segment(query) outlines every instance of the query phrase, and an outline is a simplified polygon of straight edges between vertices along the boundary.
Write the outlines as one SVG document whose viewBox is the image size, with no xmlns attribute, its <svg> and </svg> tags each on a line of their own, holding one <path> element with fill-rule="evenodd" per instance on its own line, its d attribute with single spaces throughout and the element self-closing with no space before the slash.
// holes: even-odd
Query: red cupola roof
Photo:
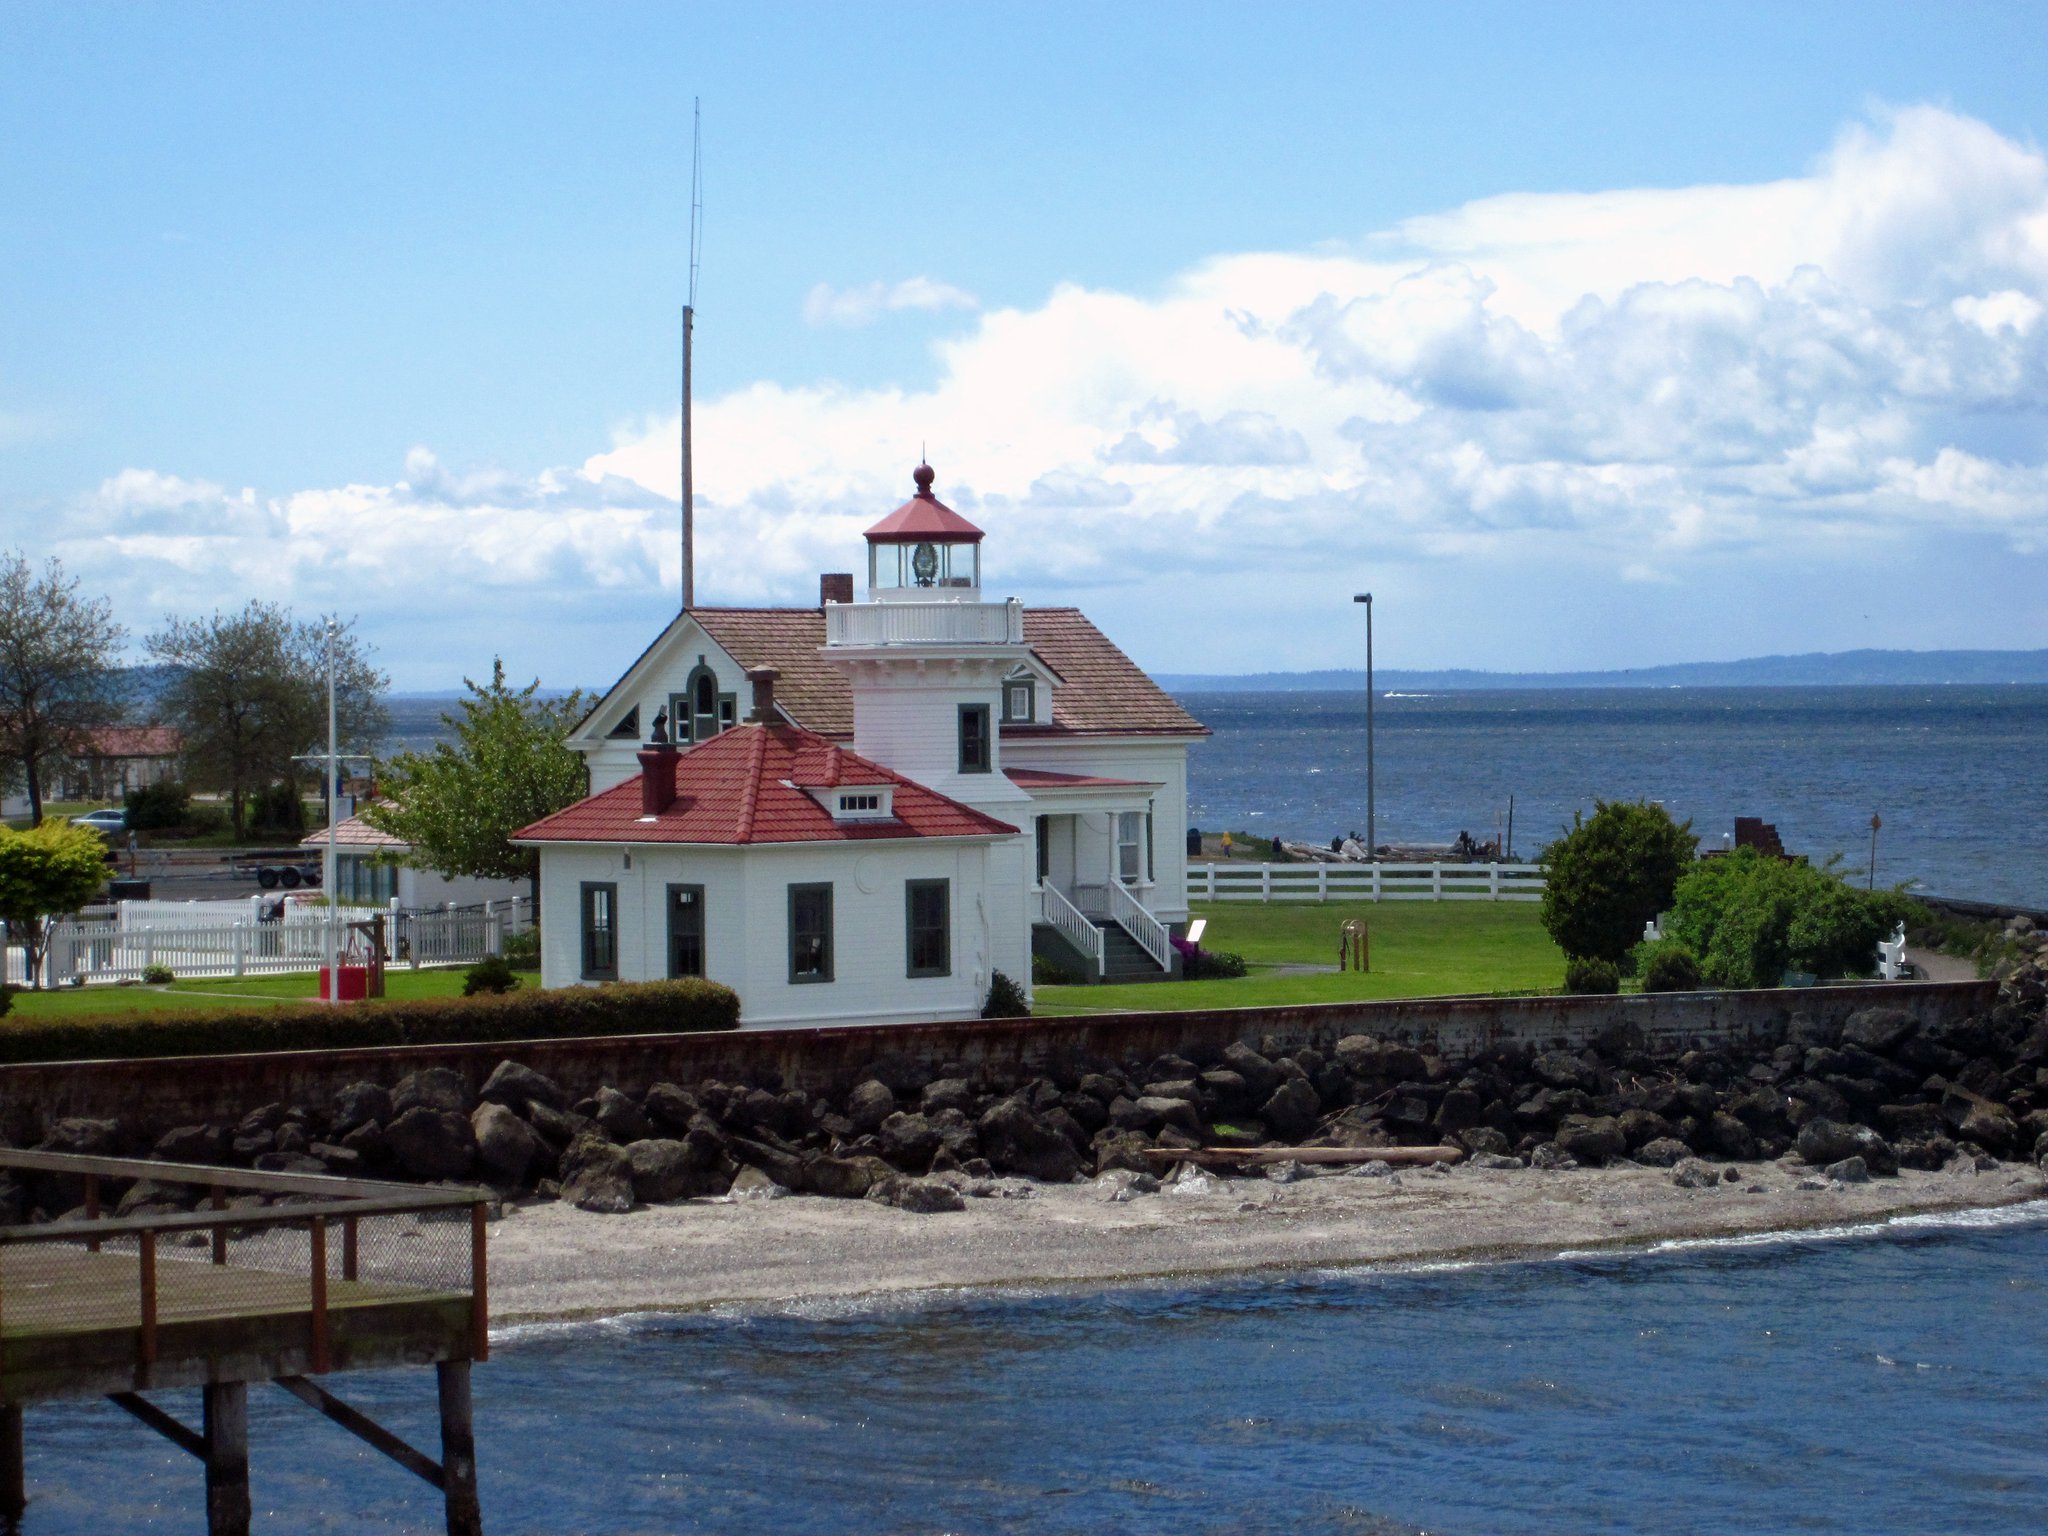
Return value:
<svg viewBox="0 0 2048 1536">
<path fill-rule="evenodd" d="M 913 497 L 867 531 L 865 537 L 870 543 L 889 544 L 944 543 L 979 543 L 984 537 L 983 531 L 937 500 L 931 491 L 936 474 L 928 464 L 920 464 L 912 476 L 918 489 Z"/>
</svg>

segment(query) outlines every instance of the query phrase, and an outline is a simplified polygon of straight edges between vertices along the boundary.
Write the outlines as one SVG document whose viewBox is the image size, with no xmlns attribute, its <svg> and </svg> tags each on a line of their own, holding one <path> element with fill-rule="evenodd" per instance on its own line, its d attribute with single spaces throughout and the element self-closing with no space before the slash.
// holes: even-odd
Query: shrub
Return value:
<svg viewBox="0 0 2048 1536">
<path fill-rule="evenodd" d="M 206 836 L 224 831 L 230 825 L 227 811 L 216 804 L 195 803 L 190 806 L 182 827 L 183 831 L 194 836 Z"/>
<path fill-rule="evenodd" d="M 739 1027 L 739 998 L 730 988 L 700 978 L 446 998 L 371 1001 L 342 1007 L 312 1005 L 243 1010 L 57 1015 L 12 1020 L 0 1026 L 0 1062 L 156 1057 L 419 1044 L 439 1044 L 731 1030 Z"/>
<path fill-rule="evenodd" d="M 1033 980 L 1036 985 L 1051 986 L 1075 984 L 1075 978 L 1054 962 L 1042 955 L 1033 954 Z"/>
<path fill-rule="evenodd" d="M 1639 959 L 1644 993 L 1661 993 L 1699 990 L 1703 981 L 1696 957 L 1682 945 L 1671 941 L 1645 946 Z"/>
<path fill-rule="evenodd" d="M 519 984 L 511 963 L 501 955 L 487 957 L 468 968 L 465 974 L 462 996 L 469 997 L 484 994 L 503 994 L 515 990 Z"/>
<path fill-rule="evenodd" d="M 269 786 L 253 798 L 250 810 L 250 822 L 253 832 L 271 834 L 302 834 L 306 829 L 305 807 L 295 783 L 284 781 Z"/>
<path fill-rule="evenodd" d="M 1247 975 L 1247 964 L 1242 955 L 1232 952 L 1197 949 L 1183 956 L 1183 978 L 1191 980 L 1237 978 Z"/>
<path fill-rule="evenodd" d="M 1774 988 L 1789 969 L 1807 971 L 1824 980 L 1870 971 L 1877 945 L 1908 914 L 1909 901 L 1896 892 L 1860 892 L 1847 885 L 1834 870 L 1786 862 L 1746 848 L 1702 863 L 1679 882 L 1666 931 L 1697 955 L 1704 979 L 1718 987 Z"/>
<path fill-rule="evenodd" d="M 1566 954 L 1620 962 L 1640 940 L 1646 923 L 1671 906 L 1676 882 L 1692 863 L 1697 844 L 1689 823 L 1675 824 L 1663 807 L 1639 802 L 1597 803 L 1591 819 L 1575 818 L 1573 827 L 1543 852 L 1546 880 L 1541 909 L 1544 926 Z"/>
<path fill-rule="evenodd" d="M 158 831 L 178 828 L 184 826 L 190 807 L 189 794 L 181 783 L 174 781 L 162 781 L 129 791 L 125 796 L 124 805 L 128 828 L 137 831 Z"/>
<path fill-rule="evenodd" d="M 992 972 L 988 996 L 981 1015 L 985 1019 L 1029 1017 L 1030 1006 L 1022 988 L 1001 970 Z"/>
<path fill-rule="evenodd" d="M 1611 961 L 1595 957 L 1578 956 L 1568 958 L 1565 973 L 1565 991 L 1572 995 L 1612 995 L 1619 992 L 1620 982 L 1619 967 Z"/>
<path fill-rule="evenodd" d="M 175 974 L 169 966 L 160 963 L 145 966 L 141 973 L 141 982 L 150 985 L 168 985 L 175 980 Z"/>
<path fill-rule="evenodd" d="M 12 985 L 0 984 L 0 1017 L 4 1017 L 13 1007 L 15 993 L 20 989 Z"/>
<path fill-rule="evenodd" d="M 506 936 L 501 943 L 501 952 L 513 971 L 533 972 L 540 970 L 540 934 L 538 928 L 530 928 L 524 932 Z"/>
</svg>

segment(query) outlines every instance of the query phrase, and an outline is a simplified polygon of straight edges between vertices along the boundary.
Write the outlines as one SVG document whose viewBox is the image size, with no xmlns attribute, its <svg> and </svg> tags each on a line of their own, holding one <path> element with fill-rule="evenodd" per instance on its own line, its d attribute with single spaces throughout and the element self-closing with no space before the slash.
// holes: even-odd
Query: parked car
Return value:
<svg viewBox="0 0 2048 1536">
<path fill-rule="evenodd" d="M 72 818 L 72 825 L 91 827 L 110 838 L 126 831 L 127 823 L 125 811 L 117 808 L 102 808 Z"/>
</svg>

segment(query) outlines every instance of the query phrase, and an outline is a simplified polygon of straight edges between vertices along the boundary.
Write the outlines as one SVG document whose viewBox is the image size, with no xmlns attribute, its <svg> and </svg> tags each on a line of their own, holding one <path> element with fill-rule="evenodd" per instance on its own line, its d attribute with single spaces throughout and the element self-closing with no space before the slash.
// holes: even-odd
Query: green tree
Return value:
<svg viewBox="0 0 2048 1536">
<path fill-rule="evenodd" d="M 106 875 L 105 842 L 97 831 L 53 817 L 24 832 L 0 826 L 0 920 L 4 920 L 10 941 L 23 946 L 32 986 L 39 987 L 52 919 L 79 910 L 97 893 Z"/>
<path fill-rule="evenodd" d="M 146 642 L 151 654 L 173 673 L 161 699 L 162 714 L 182 731 L 186 784 L 227 794 L 235 837 L 243 836 L 252 798 L 279 783 L 296 786 L 321 774 L 294 757 L 326 748 L 327 630 L 321 623 L 295 621 L 284 607 L 252 600 L 241 612 L 196 620 L 172 619 Z M 336 632 L 337 736 L 341 750 L 363 755 L 375 748 L 389 721 L 379 698 L 388 680 L 372 663 L 364 643 L 345 626 Z"/>
<path fill-rule="evenodd" d="M 107 599 L 81 596 L 77 578 L 67 578 L 60 562 L 51 558 L 38 574 L 20 551 L 0 557 L 0 757 L 24 780 L 33 822 L 42 821 L 45 776 L 84 749 L 91 728 L 116 722 L 125 711 L 125 686 L 115 661 L 126 632 L 113 618 Z"/>
<path fill-rule="evenodd" d="M 1542 853 L 1546 881 L 1541 911 L 1544 925 L 1567 956 L 1594 958 L 1618 964 L 1641 939 L 1644 925 L 1670 906 L 1677 881 L 1693 860 L 1698 842 L 1687 823 L 1677 824 L 1661 806 L 1640 802 L 1598 802 L 1590 820 L 1575 815 L 1573 827 Z"/>
<path fill-rule="evenodd" d="M 1815 868 L 1744 849 L 1702 862 L 1678 883 L 1666 932 L 1697 955 L 1703 976 L 1717 986 L 1755 988 L 1778 986 L 1787 969 L 1807 971 L 1824 981 L 1871 971 L 1877 945 L 1907 913 L 1909 901 L 1896 891 L 1856 891 L 1833 867 Z"/>
<path fill-rule="evenodd" d="M 450 877 L 528 879 L 538 913 L 539 863 L 537 850 L 515 847 L 509 839 L 522 827 L 573 803 L 587 793 L 587 769 L 582 756 L 567 745 L 567 735 L 592 703 L 579 691 L 554 700 L 537 697 L 538 680 L 517 691 L 507 686 L 502 661 L 495 658 L 488 686 L 464 679 L 471 696 L 461 701 L 461 716 L 442 716 L 456 741 L 439 743 L 431 754 L 403 753 L 386 765 L 380 778 L 384 800 L 364 813 L 365 821 L 411 846 L 410 862 Z"/>
</svg>

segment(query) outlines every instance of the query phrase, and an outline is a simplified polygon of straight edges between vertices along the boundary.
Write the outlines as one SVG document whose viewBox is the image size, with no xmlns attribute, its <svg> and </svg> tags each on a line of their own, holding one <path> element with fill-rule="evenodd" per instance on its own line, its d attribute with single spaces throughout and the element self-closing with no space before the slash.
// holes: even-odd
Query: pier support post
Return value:
<svg viewBox="0 0 2048 1536">
<path fill-rule="evenodd" d="M 443 1474 L 446 1505 L 446 1529 L 449 1536 L 484 1536 L 476 1473 L 469 1361 L 451 1359 L 437 1364 Z"/>
<path fill-rule="evenodd" d="M 206 1501 L 209 1536 L 250 1536 L 251 1502 L 249 1491 L 247 1389 L 245 1381 L 210 1383 L 203 1387 Z"/>
<path fill-rule="evenodd" d="M 0 1519 L 7 1531 L 13 1531 L 25 1513 L 26 1503 L 23 1410 L 17 1403 L 0 1407 Z"/>
</svg>

